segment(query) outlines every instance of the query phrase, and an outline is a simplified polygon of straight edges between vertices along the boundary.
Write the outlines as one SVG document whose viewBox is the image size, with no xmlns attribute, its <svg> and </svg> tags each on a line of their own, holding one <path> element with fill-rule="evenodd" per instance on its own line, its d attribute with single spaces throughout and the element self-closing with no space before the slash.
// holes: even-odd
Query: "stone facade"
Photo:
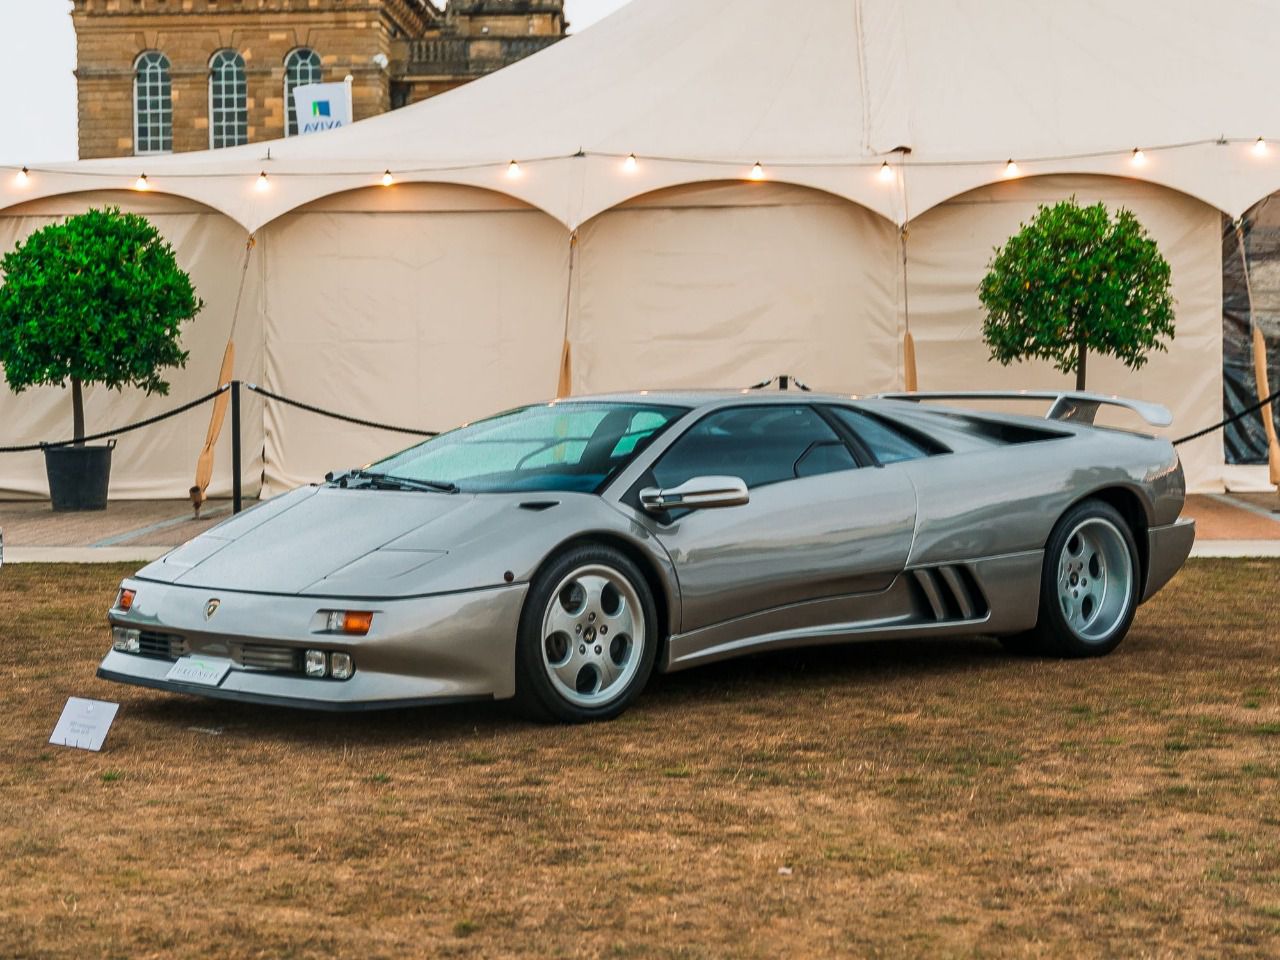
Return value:
<svg viewBox="0 0 1280 960">
<path fill-rule="evenodd" d="M 323 83 L 351 77 L 354 115 L 357 120 L 438 94 L 542 49 L 565 35 L 563 0 L 453 0 L 443 9 L 430 0 L 75 0 L 72 15 L 77 37 L 80 157 L 130 156 L 135 150 L 134 67 L 143 52 L 160 51 L 170 63 L 173 151 L 203 150 L 210 147 L 210 59 L 219 50 L 236 50 L 245 61 L 249 143 L 285 136 L 285 60 L 292 50 L 308 47 L 320 56 Z"/>
</svg>

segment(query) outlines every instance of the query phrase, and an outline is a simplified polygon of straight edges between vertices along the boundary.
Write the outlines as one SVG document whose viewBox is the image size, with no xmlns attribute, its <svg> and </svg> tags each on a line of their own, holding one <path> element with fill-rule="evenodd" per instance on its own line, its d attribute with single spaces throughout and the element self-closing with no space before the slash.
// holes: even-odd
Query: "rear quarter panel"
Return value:
<svg viewBox="0 0 1280 960">
<path fill-rule="evenodd" d="M 1185 490 L 1181 468 L 1168 441 L 1123 432 L 1084 427 L 1069 427 L 1071 436 L 946 454 L 908 464 L 920 501 L 911 565 L 953 562 L 1043 548 L 1055 523 L 1073 504 L 1102 490 L 1120 488 L 1132 492 L 1140 503 L 1148 527 L 1173 522 L 1181 511 Z"/>
</svg>

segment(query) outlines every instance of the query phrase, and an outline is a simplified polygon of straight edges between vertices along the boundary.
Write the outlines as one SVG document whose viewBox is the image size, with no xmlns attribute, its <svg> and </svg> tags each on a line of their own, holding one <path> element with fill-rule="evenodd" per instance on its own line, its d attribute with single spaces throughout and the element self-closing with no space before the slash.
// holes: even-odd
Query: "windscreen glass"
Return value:
<svg viewBox="0 0 1280 960">
<path fill-rule="evenodd" d="M 615 473 L 624 467 L 673 421 L 686 412 L 685 408 L 660 405 L 601 402 L 567 402 L 526 407 L 468 425 L 425 442 L 367 468 L 370 472 L 417 481 L 451 485 L 464 492 L 509 492 L 540 491 L 595 492 Z"/>
</svg>

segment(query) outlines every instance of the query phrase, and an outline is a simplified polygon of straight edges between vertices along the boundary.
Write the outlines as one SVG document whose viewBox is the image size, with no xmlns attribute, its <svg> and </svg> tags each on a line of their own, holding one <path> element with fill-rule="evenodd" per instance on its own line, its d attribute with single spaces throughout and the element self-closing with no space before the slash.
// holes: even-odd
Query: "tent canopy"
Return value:
<svg viewBox="0 0 1280 960">
<path fill-rule="evenodd" d="M 1268 75 L 1273 39 L 1280 31 L 1280 6 L 1257 0 L 1215 5 L 1196 0 L 1078 0 L 811 0 L 781 8 L 772 0 L 634 0 L 599 24 L 513 66 L 446 95 L 328 133 L 225 150 L 36 166 L 25 183 L 6 175 L 0 183 L 0 208 L 45 196 L 129 186 L 144 171 L 152 189 L 207 203 L 251 231 L 314 199 L 378 183 L 388 169 L 397 180 L 475 185 L 525 200 L 573 229 L 606 210 L 656 189 L 705 181 L 747 179 L 758 161 L 763 178 L 815 188 L 854 201 L 900 224 L 965 191 L 1007 178 L 1006 160 L 1017 161 L 1017 175 L 1099 174 L 1142 179 L 1184 192 L 1234 217 L 1280 187 L 1280 147 L 1259 151 L 1257 138 L 1280 134 L 1280 111 Z"/>
</svg>

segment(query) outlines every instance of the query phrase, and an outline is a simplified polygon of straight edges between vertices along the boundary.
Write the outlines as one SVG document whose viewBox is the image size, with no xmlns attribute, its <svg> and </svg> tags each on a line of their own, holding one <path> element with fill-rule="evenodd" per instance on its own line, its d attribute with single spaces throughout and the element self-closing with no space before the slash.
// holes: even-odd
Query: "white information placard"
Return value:
<svg viewBox="0 0 1280 960">
<path fill-rule="evenodd" d="M 119 707 L 116 703 L 70 697 L 67 702 L 48 743 L 94 751 L 100 751 Z"/>
</svg>

